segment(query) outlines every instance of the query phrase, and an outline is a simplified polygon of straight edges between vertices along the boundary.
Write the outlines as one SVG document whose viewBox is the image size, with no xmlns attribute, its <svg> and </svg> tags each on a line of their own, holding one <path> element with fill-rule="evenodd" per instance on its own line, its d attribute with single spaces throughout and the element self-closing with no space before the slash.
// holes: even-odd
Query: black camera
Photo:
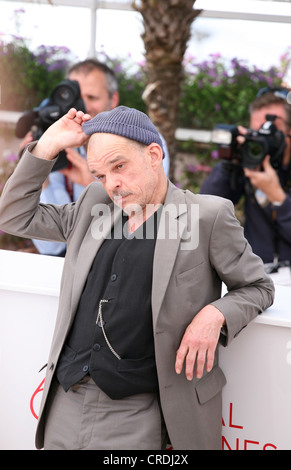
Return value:
<svg viewBox="0 0 291 470">
<path fill-rule="evenodd" d="M 50 126 L 52 124 L 64 115 L 72 108 L 86 112 L 84 103 L 81 97 L 79 84 L 77 81 L 68 79 L 59 83 L 52 92 L 49 98 L 45 99 L 39 106 L 30 111 L 24 112 L 17 122 L 15 132 L 16 137 L 23 138 L 30 131 L 32 131 L 34 140 L 38 140 L 41 136 Z M 58 158 L 52 170 L 55 171 L 68 167 L 69 163 L 66 156 L 66 152 L 64 150 L 59 153 Z"/>
<path fill-rule="evenodd" d="M 221 124 L 215 127 L 212 133 L 212 142 L 218 144 L 218 155 L 220 159 L 234 161 L 243 167 L 250 168 L 258 168 L 266 156 L 270 154 L 270 162 L 274 169 L 279 169 L 282 165 L 282 161 L 286 144 L 285 140 L 285 136 L 282 132 L 278 130 L 274 123 L 276 115 L 266 115 L 266 121 L 258 131 L 250 129 L 243 136 L 245 140 L 243 144 L 238 143 L 237 138 L 240 134 L 238 128 L 233 125 Z"/>
</svg>

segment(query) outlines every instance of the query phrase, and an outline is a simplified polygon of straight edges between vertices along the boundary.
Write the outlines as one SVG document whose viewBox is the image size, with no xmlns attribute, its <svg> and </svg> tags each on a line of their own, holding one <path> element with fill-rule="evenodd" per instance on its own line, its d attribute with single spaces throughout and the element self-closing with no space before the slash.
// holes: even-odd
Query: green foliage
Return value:
<svg viewBox="0 0 291 470">
<path fill-rule="evenodd" d="M 279 68 L 271 67 L 269 70 L 263 71 L 254 66 L 249 66 L 244 61 L 233 58 L 229 64 L 224 61 L 219 54 L 210 55 L 210 59 L 198 64 L 193 58 L 189 57 L 185 59 L 185 79 L 183 84 L 182 93 L 179 110 L 179 126 L 200 129 L 210 129 L 219 123 L 248 125 L 248 105 L 255 97 L 258 90 L 266 86 L 280 86 L 282 79 L 282 73 Z"/>
<path fill-rule="evenodd" d="M 255 96 L 258 90 L 265 86 L 279 86 L 282 79 L 282 67 L 273 67 L 264 71 L 257 68 L 235 58 L 228 64 L 217 54 L 200 63 L 187 56 L 184 62 L 185 78 L 183 83 L 179 109 L 179 127 L 206 129 L 210 129 L 218 123 L 222 123 L 248 125 L 248 106 Z M 1 109 L 22 111 L 38 106 L 43 99 L 47 97 L 55 87 L 65 76 L 67 68 L 75 59 L 70 51 L 66 47 L 48 46 L 40 46 L 35 52 L 31 52 L 23 40 L 18 38 L 8 43 L 0 42 Z M 98 55 L 98 59 L 105 62 L 115 71 L 119 82 L 120 103 L 145 111 L 145 105 L 142 96 L 146 83 L 146 76 L 143 64 L 135 64 L 129 55 L 127 58 L 111 58 L 102 50 Z"/>
<path fill-rule="evenodd" d="M 195 193 L 199 192 L 200 187 L 204 180 L 209 174 L 214 166 L 217 162 L 217 156 L 218 156 L 216 148 L 213 144 L 203 144 L 191 141 L 188 141 L 186 145 L 187 147 L 187 153 L 194 156 L 194 158 L 191 158 L 191 163 L 185 163 L 182 173 L 179 177 L 179 181 L 178 185 Z M 185 149 L 185 144 L 181 144 L 182 151 L 184 147 Z"/>
<path fill-rule="evenodd" d="M 18 38 L 8 43 L 0 42 L 0 66 L 1 88 L 1 108 L 7 110 L 24 111 L 38 106 L 43 99 L 49 96 L 51 92 L 55 87 L 64 77 L 68 66 L 71 62 L 72 56 L 69 50 L 65 47 L 45 46 L 39 46 L 35 52 L 30 51 L 28 47 L 23 40 Z"/>
<path fill-rule="evenodd" d="M 120 104 L 137 109 L 146 113 L 146 106 L 142 98 L 142 94 L 145 88 L 146 81 L 146 77 L 144 69 L 144 64 L 135 64 L 129 54 L 127 58 L 112 58 L 103 50 L 97 54 L 97 59 L 102 62 L 105 62 L 114 72 L 117 78 L 119 86 Z"/>
<path fill-rule="evenodd" d="M 5 150 L 1 156 L 0 175 L 0 195 L 2 191 L 5 183 L 9 177 L 13 172 L 16 165 L 18 161 L 18 155 L 14 152 L 10 150 Z M 0 249 L 4 249 L 13 250 L 18 249 L 31 251 L 32 246 L 32 242 L 30 240 L 26 240 L 19 237 L 8 234 L 0 230 Z"/>
</svg>

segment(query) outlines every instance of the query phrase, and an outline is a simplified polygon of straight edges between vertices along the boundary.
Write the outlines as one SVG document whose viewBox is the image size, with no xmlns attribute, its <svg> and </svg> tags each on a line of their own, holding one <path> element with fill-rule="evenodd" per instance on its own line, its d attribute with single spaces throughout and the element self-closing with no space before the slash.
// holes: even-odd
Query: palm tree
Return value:
<svg viewBox="0 0 291 470">
<path fill-rule="evenodd" d="M 184 55 L 191 32 L 191 25 L 195 18 L 200 14 L 201 10 L 194 10 L 193 6 L 196 0 L 140 0 L 139 2 L 133 1 L 133 7 L 143 16 L 144 32 L 142 36 L 145 48 L 147 86 L 143 94 L 143 98 L 146 104 L 149 117 L 164 137 L 167 143 L 171 161 L 170 178 L 174 178 L 175 136 L 177 125 L 178 106 L 183 78 L 183 67 L 182 63 Z"/>
</svg>

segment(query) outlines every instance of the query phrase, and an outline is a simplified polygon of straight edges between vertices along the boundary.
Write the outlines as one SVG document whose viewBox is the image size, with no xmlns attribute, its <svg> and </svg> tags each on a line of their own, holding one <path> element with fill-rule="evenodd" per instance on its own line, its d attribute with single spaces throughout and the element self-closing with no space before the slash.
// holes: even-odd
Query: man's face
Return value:
<svg viewBox="0 0 291 470">
<path fill-rule="evenodd" d="M 87 156 L 89 169 L 102 183 L 110 198 L 120 207 L 129 214 L 133 211 L 144 210 L 147 204 L 157 204 L 161 202 L 157 200 L 156 191 L 158 183 L 158 178 L 156 161 L 151 150 L 155 144 L 148 146 L 140 146 L 129 139 L 111 134 L 98 134 L 91 135 L 89 142 Z"/>
<path fill-rule="evenodd" d="M 270 114 L 278 116 L 278 119 L 275 119 L 274 124 L 276 125 L 277 129 L 281 131 L 285 134 L 289 133 L 288 128 L 286 122 L 286 114 L 284 109 L 282 105 L 278 104 L 273 104 L 255 111 L 253 111 L 250 117 L 250 127 L 254 130 L 258 130 L 266 121 L 266 115 Z M 290 158 L 290 138 L 286 137 L 286 147 L 284 153 L 283 161 L 283 165 L 285 165 L 289 162 Z"/>
<path fill-rule="evenodd" d="M 81 92 L 81 96 L 85 104 L 86 112 L 93 117 L 101 112 L 110 110 L 114 108 L 118 104 L 117 93 L 111 99 L 109 96 L 106 84 L 106 79 L 105 75 L 102 71 L 94 70 L 87 74 L 82 73 L 78 72 L 73 72 L 69 75 L 69 79 L 78 81 L 80 88 Z"/>
</svg>

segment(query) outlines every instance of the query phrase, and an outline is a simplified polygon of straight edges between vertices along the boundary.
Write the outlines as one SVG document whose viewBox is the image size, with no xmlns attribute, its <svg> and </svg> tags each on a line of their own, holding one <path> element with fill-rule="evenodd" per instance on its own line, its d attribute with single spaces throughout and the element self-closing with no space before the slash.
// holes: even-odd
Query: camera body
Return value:
<svg viewBox="0 0 291 470">
<path fill-rule="evenodd" d="M 266 156 L 270 154 L 270 162 L 274 169 L 279 169 L 282 165 L 282 161 L 286 144 L 285 140 L 285 136 L 282 132 L 278 130 L 274 123 L 276 115 L 266 115 L 266 121 L 258 131 L 250 129 L 243 136 L 245 140 L 243 144 L 238 144 L 237 137 L 241 135 L 237 127 L 233 125 L 221 124 L 215 127 L 212 133 L 212 142 L 218 144 L 218 154 L 219 158 L 224 160 L 233 161 L 243 167 L 254 169 L 259 167 Z"/>
<path fill-rule="evenodd" d="M 30 111 L 24 112 L 17 122 L 15 132 L 16 137 L 20 138 L 24 138 L 29 131 L 32 131 L 34 140 L 38 140 L 45 131 L 56 121 L 68 112 L 72 108 L 86 112 L 84 103 L 82 99 L 78 81 L 66 79 L 59 83 L 52 92 L 49 98 L 45 99 L 39 106 Z M 69 162 L 66 157 L 66 153 L 63 149 L 60 153 L 52 171 L 56 171 L 69 166 Z"/>
</svg>

